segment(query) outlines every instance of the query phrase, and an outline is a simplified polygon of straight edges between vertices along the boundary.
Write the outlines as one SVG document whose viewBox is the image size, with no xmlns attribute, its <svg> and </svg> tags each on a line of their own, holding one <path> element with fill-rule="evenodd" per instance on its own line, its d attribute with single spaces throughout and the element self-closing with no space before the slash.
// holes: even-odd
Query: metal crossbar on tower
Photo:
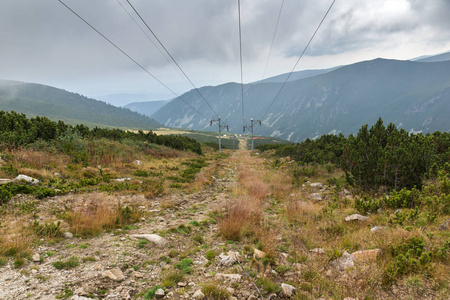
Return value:
<svg viewBox="0 0 450 300">
<path fill-rule="evenodd" d="M 251 151 L 255 150 L 254 149 L 254 138 L 253 134 L 254 122 L 259 123 L 260 127 L 261 125 L 261 120 L 255 120 L 252 118 L 249 120 L 251 121 L 251 125 L 249 126 L 244 126 L 243 129 L 245 135 L 245 129 L 250 129 L 251 135 L 251 142 L 252 140 L 251 147 Z"/>
<path fill-rule="evenodd" d="M 221 125 L 221 119 L 219 115 L 217 120 L 211 120 L 210 125 L 211 127 L 214 122 L 218 122 L 219 134 L 219 153 L 221 153 L 221 133 L 222 129 L 227 129 L 225 130 L 229 131 L 229 129 L 228 125 Z"/>
</svg>

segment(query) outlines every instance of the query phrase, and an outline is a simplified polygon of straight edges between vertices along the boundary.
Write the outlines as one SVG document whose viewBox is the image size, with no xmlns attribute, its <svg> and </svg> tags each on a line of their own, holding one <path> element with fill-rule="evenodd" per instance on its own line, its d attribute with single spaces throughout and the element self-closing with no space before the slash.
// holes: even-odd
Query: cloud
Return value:
<svg viewBox="0 0 450 300">
<path fill-rule="evenodd" d="M 0 15 L 0 78 L 37 82 L 56 85 L 74 91 L 91 95 L 116 92 L 146 92 L 171 94 L 57 1 L 51 0 L 3 0 Z M 338 65 L 373 56 L 407 58 L 446 50 L 450 45 L 450 2 L 446 0 L 423 1 L 417 0 L 377 0 L 369 1 L 348 0 L 336 2 L 306 53 L 302 66 L 321 68 L 326 64 Z M 227 81 L 239 81 L 239 63 L 238 14 L 236 1 L 184 0 L 163 1 L 129 0 L 196 85 L 217 84 Z M 123 8 L 133 15 L 143 29 L 151 36 L 125 0 L 62 0 L 124 51 L 177 92 L 181 93 L 191 88 L 160 53 L 136 25 Z M 303 1 L 285 0 L 267 74 L 289 72 L 332 1 L 328 0 L 307 0 Z M 282 0 L 242 0 L 241 13 L 244 62 L 244 78 L 248 81 L 260 79 L 266 62 Z"/>
</svg>

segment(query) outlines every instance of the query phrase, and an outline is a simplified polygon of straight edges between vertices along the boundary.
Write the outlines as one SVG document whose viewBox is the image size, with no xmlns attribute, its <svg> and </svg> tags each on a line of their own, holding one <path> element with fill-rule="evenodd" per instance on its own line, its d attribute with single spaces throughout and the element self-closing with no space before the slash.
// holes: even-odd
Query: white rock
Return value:
<svg viewBox="0 0 450 300">
<path fill-rule="evenodd" d="M 92 298 L 85 297 L 83 296 L 75 295 L 70 299 L 75 300 L 92 300 Z"/>
<path fill-rule="evenodd" d="M 193 299 L 203 299 L 205 296 L 202 292 L 201 290 L 198 290 L 192 295 Z"/>
<path fill-rule="evenodd" d="M 238 252 L 229 251 L 227 254 L 229 255 L 227 255 L 223 253 L 219 255 L 220 261 L 219 265 L 226 266 L 224 267 L 229 267 L 233 265 L 236 261 L 242 261 L 242 258 Z"/>
<path fill-rule="evenodd" d="M 116 281 L 121 281 L 125 279 L 125 277 L 123 273 L 120 269 L 116 268 L 113 269 L 109 270 L 108 270 L 102 273 L 102 275 Z"/>
<path fill-rule="evenodd" d="M 319 254 L 324 254 L 325 252 L 326 251 L 322 248 L 316 248 L 309 250 L 309 252 Z"/>
<path fill-rule="evenodd" d="M 295 293 L 296 289 L 294 286 L 288 284 L 282 283 L 281 286 L 282 291 L 285 296 L 290 297 Z"/>
<path fill-rule="evenodd" d="M 32 256 L 32 261 L 35 262 L 40 262 L 40 255 L 37 253 Z"/>
<path fill-rule="evenodd" d="M 13 181 L 9 179 L 8 179 L 0 179 L 0 185 L 2 185 L 8 183 Z"/>
<path fill-rule="evenodd" d="M 347 216 L 345 219 L 345 221 L 349 222 L 350 221 L 357 220 L 361 221 L 365 221 L 369 219 L 368 217 L 360 215 L 361 214 L 354 214 Z"/>
<path fill-rule="evenodd" d="M 115 181 L 122 182 L 126 181 L 130 181 L 132 179 L 130 178 L 119 178 L 115 179 Z"/>
<path fill-rule="evenodd" d="M 151 242 L 160 247 L 164 247 L 167 243 L 167 240 L 160 236 L 156 234 L 133 234 L 135 235 L 130 235 L 131 238 L 140 239 L 144 239 Z"/>
<path fill-rule="evenodd" d="M 240 261 L 238 262 L 242 261 L 243 258 L 242 257 L 239 253 L 240 252 L 231 251 L 230 250 L 227 254 L 236 261 Z"/>
<path fill-rule="evenodd" d="M 155 294 L 156 298 L 163 298 L 165 295 L 165 293 L 163 289 L 160 289 L 156 290 Z"/>
<path fill-rule="evenodd" d="M 375 232 L 383 229 L 387 227 L 384 226 L 376 226 L 370 229 L 372 231 L 370 232 Z"/>
<path fill-rule="evenodd" d="M 254 249 L 254 253 L 253 257 L 256 258 L 264 258 L 266 255 L 266 253 L 257 249 Z"/>
<path fill-rule="evenodd" d="M 15 178 L 14 177 L 14 181 L 18 181 L 23 180 L 30 183 L 35 184 L 39 183 L 39 180 L 36 179 L 26 175 L 21 174 L 19 175 Z"/>
<path fill-rule="evenodd" d="M 336 266 L 338 270 L 343 271 L 345 271 L 347 268 L 355 266 L 354 265 L 354 257 L 346 251 L 345 251 L 343 255 L 339 258 L 335 260 L 332 264 L 332 265 Z"/>
<path fill-rule="evenodd" d="M 237 274 L 228 274 L 216 273 L 215 277 L 219 280 L 230 280 L 232 282 L 240 282 L 242 277 L 241 275 Z"/>
<path fill-rule="evenodd" d="M 138 165 L 142 165 L 142 162 L 139 160 L 135 160 L 134 163 Z"/>
<path fill-rule="evenodd" d="M 323 199 L 320 193 L 311 193 L 309 196 L 310 199 L 318 201 L 322 201 Z"/>
<path fill-rule="evenodd" d="M 64 232 L 64 237 L 68 239 L 69 239 L 73 238 L 73 234 L 70 232 Z"/>
<path fill-rule="evenodd" d="M 311 183 L 310 186 L 313 187 L 321 187 L 324 185 L 322 183 L 318 182 L 314 183 Z"/>
</svg>

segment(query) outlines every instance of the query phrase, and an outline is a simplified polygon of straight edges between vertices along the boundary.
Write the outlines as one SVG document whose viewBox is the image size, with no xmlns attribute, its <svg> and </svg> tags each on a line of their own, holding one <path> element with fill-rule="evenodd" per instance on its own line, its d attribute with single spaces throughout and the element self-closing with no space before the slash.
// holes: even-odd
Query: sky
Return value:
<svg viewBox="0 0 450 300">
<path fill-rule="evenodd" d="M 0 79 L 46 84 L 94 98 L 120 105 L 135 101 L 168 100 L 193 88 L 187 79 L 183 77 L 161 48 L 155 47 L 156 41 L 126 0 L 61 0 L 99 31 L 146 70 L 142 69 L 82 21 L 57 0 L 2 0 L 0 4 Z M 295 70 L 322 69 L 380 57 L 405 60 L 424 55 L 432 55 L 450 51 L 450 0 L 337 0 Z M 196 87 L 241 81 L 239 35 L 238 0 L 128 0 L 138 12 Z M 333 0 L 241 0 L 242 68 L 243 82 L 248 83 L 291 71 Z M 273 38 L 281 6 L 281 13 L 276 34 Z M 123 95 L 114 100 L 106 95 Z"/>
</svg>

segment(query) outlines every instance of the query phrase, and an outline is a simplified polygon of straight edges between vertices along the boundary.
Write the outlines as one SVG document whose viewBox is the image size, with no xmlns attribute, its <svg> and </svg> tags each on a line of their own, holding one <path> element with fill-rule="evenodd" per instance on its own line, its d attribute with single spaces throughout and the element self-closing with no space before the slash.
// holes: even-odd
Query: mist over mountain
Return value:
<svg viewBox="0 0 450 300">
<path fill-rule="evenodd" d="M 81 95 L 45 85 L 5 80 L 0 80 L 0 110 L 13 111 L 24 113 L 29 116 L 45 116 L 52 120 L 61 120 L 69 124 L 83 124 L 88 126 L 133 128 L 148 129 L 159 127 L 158 123 L 146 116 L 93 99 L 88 98 Z"/>
<path fill-rule="evenodd" d="M 399 127 L 414 132 L 450 131 L 450 61 L 442 61 L 433 63 L 380 59 L 376 59 L 341 67 L 326 73 L 293 81 L 287 83 L 277 99 L 273 101 L 282 84 L 278 82 L 244 84 L 244 106 L 245 122 L 249 123 L 250 118 L 261 119 L 263 126 L 254 128 L 257 135 L 268 135 L 295 141 L 299 141 L 330 133 L 342 133 L 346 135 L 356 132 L 364 124 L 374 124 L 380 116 L 386 123 L 393 122 Z M 189 106 L 179 99 L 173 100 L 152 115 L 159 122 L 170 127 L 179 127 L 202 130 L 217 130 L 216 126 L 210 127 L 210 118 L 218 118 L 194 89 L 180 96 L 203 115 L 197 113 Z M 242 132 L 242 114 L 241 85 L 236 83 L 228 83 L 219 86 L 199 88 L 201 92 L 209 103 L 222 119 L 227 121 L 231 131 Z"/>
<path fill-rule="evenodd" d="M 414 61 L 421 62 L 435 62 L 446 61 L 450 60 L 450 52 L 446 52 L 438 55 L 428 56 L 421 58 L 414 59 Z"/>
<path fill-rule="evenodd" d="M 124 107 L 131 110 L 132 111 L 140 113 L 149 116 L 151 116 L 157 111 L 165 105 L 171 101 L 169 100 L 162 100 L 160 101 L 153 101 L 137 102 L 133 102 L 126 105 Z"/>
</svg>

